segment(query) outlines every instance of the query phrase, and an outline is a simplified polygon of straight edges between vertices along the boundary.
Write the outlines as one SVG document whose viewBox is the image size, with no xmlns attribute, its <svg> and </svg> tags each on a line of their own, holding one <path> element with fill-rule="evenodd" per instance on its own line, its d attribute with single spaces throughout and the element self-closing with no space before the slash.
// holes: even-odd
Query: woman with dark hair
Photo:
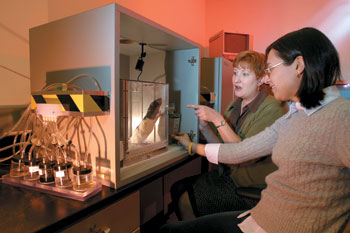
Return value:
<svg viewBox="0 0 350 233">
<path fill-rule="evenodd" d="M 187 221 L 166 225 L 162 228 L 162 232 L 263 232 L 275 233 L 343 232 L 350 218 L 350 102 L 339 95 L 337 88 L 333 85 L 341 76 L 338 54 L 330 40 L 319 30 L 312 28 L 304 28 L 285 35 L 270 45 L 266 51 L 268 68 L 266 70 L 268 76 L 266 80 L 271 86 L 276 99 L 290 101 L 290 108 L 288 113 L 262 132 L 239 143 L 221 144 L 196 145 L 194 152 L 207 157 L 208 161 L 236 164 L 260 157 L 272 152 L 272 159 L 279 169 L 266 177 L 267 188 L 262 192 L 262 197 L 256 207 L 243 213 L 229 212 L 205 216 L 191 221 Z M 176 137 L 181 142 L 186 136 Z"/>
</svg>

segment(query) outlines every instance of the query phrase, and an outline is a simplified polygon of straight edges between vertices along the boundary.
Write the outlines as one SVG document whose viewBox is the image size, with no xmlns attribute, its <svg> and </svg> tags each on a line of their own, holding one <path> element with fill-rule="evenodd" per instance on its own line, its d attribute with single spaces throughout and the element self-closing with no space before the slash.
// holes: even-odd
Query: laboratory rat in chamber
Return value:
<svg viewBox="0 0 350 233">
<path fill-rule="evenodd" d="M 133 143 L 141 143 L 145 141 L 150 134 L 154 128 L 155 124 L 161 114 L 160 109 L 160 108 L 162 104 L 162 98 L 157 98 L 159 99 L 154 100 L 149 106 L 146 114 L 141 122 L 138 126 L 134 131 L 132 136 L 130 140 Z"/>
</svg>

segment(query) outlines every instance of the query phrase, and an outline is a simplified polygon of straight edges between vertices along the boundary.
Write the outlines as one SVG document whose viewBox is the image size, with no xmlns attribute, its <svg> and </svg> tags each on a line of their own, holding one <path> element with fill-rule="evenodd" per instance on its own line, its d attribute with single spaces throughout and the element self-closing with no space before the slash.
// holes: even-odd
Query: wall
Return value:
<svg viewBox="0 0 350 233">
<path fill-rule="evenodd" d="M 298 0 L 292 1 L 282 0 L 278 1 L 272 0 L 180 0 L 176 1 L 152 0 L 59 0 L 0 0 L 0 7 L 0 83 L 0 107 L 29 104 L 30 89 L 29 84 L 29 60 L 28 29 L 41 24 L 114 2 L 132 10 L 202 45 L 207 47 L 209 37 L 223 29 L 230 32 L 249 33 L 253 38 L 253 49 L 263 52 L 270 43 L 285 33 L 306 26 L 312 26 L 318 28 L 327 34 L 339 50 L 344 78 L 350 81 L 350 7 L 349 0 Z M 11 69 L 19 74 L 10 71 L 4 67 Z"/>
<path fill-rule="evenodd" d="M 29 78 L 30 74 L 29 69 L 29 28 L 42 24 L 47 22 L 48 18 L 47 13 L 47 1 L 27 0 L 16 1 L 8 0 L 0 0 L 0 7 L 1 11 L 0 16 L 0 73 L 0 104 L 1 108 L 28 104 L 30 100 L 30 92 L 29 88 L 30 82 Z"/>
<path fill-rule="evenodd" d="M 30 97 L 29 44 L 29 33 L 28 28 L 36 26 L 47 22 L 47 1 L 27 0 L 16 1 L 8 0 L 1 0 L 0 3 L 0 133 L 9 131 L 18 120 L 24 110 L 26 105 L 30 102 Z"/>
<path fill-rule="evenodd" d="M 205 46 L 208 46 L 208 38 L 221 30 L 230 32 L 245 33 L 252 35 L 253 39 L 253 49 L 264 53 L 266 47 L 272 42 L 288 32 L 308 26 L 317 28 L 324 32 L 332 41 L 335 45 L 340 55 L 341 63 L 344 79 L 350 80 L 350 5 L 349 0 L 296 0 L 292 1 L 286 0 L 274 1 L 276 0 L 262 0 L 258 1 L 250 0 L 206 0 L 206 33 L 205 38 L 207 38 Z"/>
<path fill-rule="evenodd" d="M 20 115 L 19 110 L 22 111 L 25 105 L 29 104 L 30 100 L 30 88 L 29 47 L 29 28 L 37 26 L 55 20 L 115 2 L 171 30 L 200 44 L 204 44 L 205 10 L 205 0 L 180 0 L 176 1 L 150 0 L 73 0 L 0 0 L 0 83 L 0 133 L 10 128 L 17 120 Z"/>
<path fill-rule="evenodd" d="M 139 14 L 191 40 L 200 44 L 205 44 L 205 0 L 178 0 L 174 1 L 166 0 L 111 0 L 50 0 L 48 6 L 49 12 L 48 16 L 50 21 L 65 17 L 114 2 Z"/>
<path fill-rule="evenodd" d="M 173 1 L 151 0 L 78 0 L 17 0 L 13 1 L 9 0 L 0 0 L 0 36 L 1 40 L 0 49 L 0 80 L 2 84 L 0 87 L 0 106 L 19 105 L 24 105 L 29 103 L 30 98 L 29 46 L 28 47 L 29 33 L 29 28 L 94 8 L 115 2 L 140 14 L 200 44 L 204 44 L 205 0 L 193 0 L 189 1 L 183 0 Z M 8 68 L 18 73 L 10 72 Z"/>
</svg>

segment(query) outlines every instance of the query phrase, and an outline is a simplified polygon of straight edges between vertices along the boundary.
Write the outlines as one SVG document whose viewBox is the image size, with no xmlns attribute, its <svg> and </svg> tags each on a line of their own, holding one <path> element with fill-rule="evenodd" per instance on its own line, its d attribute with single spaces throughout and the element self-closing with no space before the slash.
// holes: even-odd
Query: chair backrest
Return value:
<svg viewBox="0 0 350 233">
<path fill-rule="evenodd" d="M 240 188 L 236 188 L 236 194 L 240 196 L 250 198 L 256 200 L 260 200 L 261 198 L 261 193 L 263 189 L 262 188 L 252 187 L 238 187 Z"/>
</svg>

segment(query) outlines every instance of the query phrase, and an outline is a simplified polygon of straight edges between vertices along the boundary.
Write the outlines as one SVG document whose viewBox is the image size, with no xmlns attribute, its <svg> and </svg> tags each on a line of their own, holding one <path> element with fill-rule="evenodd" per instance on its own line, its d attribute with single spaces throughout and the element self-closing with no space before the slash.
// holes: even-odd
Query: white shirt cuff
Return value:
<svg viewBox="0 0 350 233">
<path fill-rule="evenodd" d="M 266 233 L 266 231 L 259 226 L 251 215 L 247 217 L 242 223 L 238 224 L 238 226 L 241 230 L 242 232 L 247 233 Z M 240 218 L 239 215 L 238 218 Z"/>
<path fill-rule="evenodd" d="M 218 152 L 221 144 L 206 144 L 205 147 L 205 153 L 207 158 L 209 162 L 216 164 L 218 164 Z"/>
</svg>

